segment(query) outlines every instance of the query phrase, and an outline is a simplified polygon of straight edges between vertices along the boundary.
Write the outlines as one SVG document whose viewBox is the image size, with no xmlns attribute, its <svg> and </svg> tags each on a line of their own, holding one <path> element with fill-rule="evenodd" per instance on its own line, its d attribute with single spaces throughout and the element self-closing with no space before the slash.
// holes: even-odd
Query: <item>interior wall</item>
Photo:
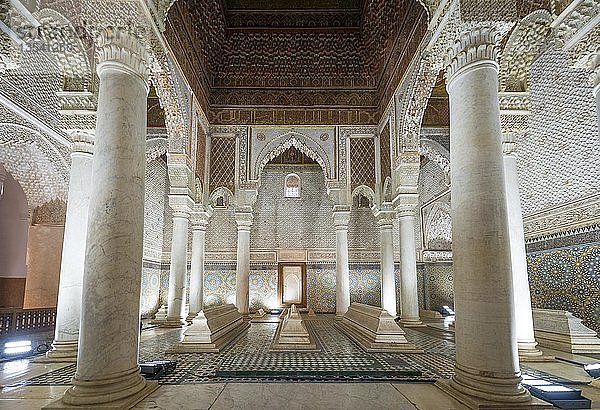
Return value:
<svg viewBox="0 0 600 410">
<path fill-rule="evenodd" d="M 5 178 L 3 185 L 3 193 L 0 199 L 0 245 L 0 308 L 13 307 L 23 308 L 25 285 L 27 273 L 26 263 L 29 217 L 27 200 L 24 191 L 16 180 L 0 165 L 0 170 Z"/>
<path fill-rule="evenodd" d="M 38 225 L 29 226 L 29 232 L 27 260 L 27 276 L 25 290 L 23 307 L 26 309 L 35 308 L 49 308 L 57 306 L 57 302 L 59 283 L 64 230 L 64 226 Z"/>
</svg>

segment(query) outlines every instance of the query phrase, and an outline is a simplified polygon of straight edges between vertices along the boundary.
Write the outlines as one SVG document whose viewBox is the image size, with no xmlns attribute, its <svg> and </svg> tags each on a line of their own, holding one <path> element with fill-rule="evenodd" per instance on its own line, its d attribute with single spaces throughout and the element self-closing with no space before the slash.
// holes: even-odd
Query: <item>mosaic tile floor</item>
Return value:
<svg viewBox="0 0 600 410">
<path fill-rule="evenodd" d="M 252 323 L 251 328 L 230 347 L 221 353 L 165 354 L 166 350 L 180 339 L 183 329 L 144 330 L 140 344 L 140 361 L 166 360 L 177 360 L 177 370 L 159 378 L 159 383 L 168 385 L 222 382 L 308 381 L 331 382 L 384 382 L 430 382 L 440 378 L 449 378 L 453 372 L 455 349 L 454 342 L 434 336 L 435 332 L 424 332 L 414 328 L 405 328 L 407 339 L 426 351 L 422 354 L 384 353 L 367 353 L 335 328 L 332 315 L 322 315 L 315 319 L 306 319 L 307 324 L 315 334 L 322 349 L 320 352 L 269 352 L 277 327 L 277 323 Z M 75 371 L 75 365 L 71 365 L 19 383 L 26 385 L 69 385 Z M 522 366 L 523 373 L 565 383 L 574 383 Z"/>
</svg>

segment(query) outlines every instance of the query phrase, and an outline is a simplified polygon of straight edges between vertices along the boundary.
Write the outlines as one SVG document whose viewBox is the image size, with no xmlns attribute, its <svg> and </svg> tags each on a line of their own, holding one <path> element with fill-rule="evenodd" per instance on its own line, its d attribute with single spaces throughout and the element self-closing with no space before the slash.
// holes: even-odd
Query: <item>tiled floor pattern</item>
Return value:
<svg viewBox="0 0 600 410">
<path fill-rule="evenodd" d="M 411 381 L 424 382 L 450 377 L 453 372 L 455 349 L 454 343 L 415 329 L 406 328 L 407 339 L 425 350 L 424 354 L 378 353 L 366 353 L 333 326 L 333 316 L 323 316 L 306 322 L 317 337 L 322 348 L 322 352 L 269 352 L 270 347 L 277 327 L 276 323 L 253 323 L 250 329 L 230 348 L 221 353 L 164 354 L 166 350 L 180 339 L 183 329 L 143 331 L 140 346 L 140 361 L 164 359 L 177 361 L 177 370 L 164 376 L 158 382 L 167 385 L 225 382 L 306 381 L 338 382 L 342 381 L 359 382 L 389 381 L 394 382 Z M 18 383 L 32 386 L 69 385 L 75 370 L 75 364 Z M 523 373 L 539 376 L 562 382 L 569 382 L 539 371 L 522 366 Z"/>
</svg>

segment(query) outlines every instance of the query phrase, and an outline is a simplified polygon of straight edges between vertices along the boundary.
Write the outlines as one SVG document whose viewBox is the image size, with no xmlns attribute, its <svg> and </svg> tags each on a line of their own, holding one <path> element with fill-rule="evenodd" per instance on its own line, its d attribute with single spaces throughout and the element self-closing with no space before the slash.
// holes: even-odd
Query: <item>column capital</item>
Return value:
<svg viewBox="0 0 600 410">
<path fill-rule="evenodd" d="M 253 214 L 250 212 L 237 212 L 236 210 L 235 214 L 235 218 L 237 225 L 238 231 L 248 230 L 249 232 L 251 225 L 252 227 L 253 219 Z"/>
<path fill-rule="evenodd" d="M 212 216 L 212 212 L 209 210 L 202 210 L 198 209 L 198 204 L 196 204 L 190 216 L 193 231 L 194 230 L 206 230 L 209 222 L 210 217 Z"/>
<path fill-rule="evenodd" d="M 393 224 L 396 218 L 396 212 L 393 208 L 391 203 L 386 203 L 375 213 L 375 217 L 380 229 L 393 229 Z"/>
<path fill-rule="evenodd" d="M 418 195 L 419 194 L 415 193 L 405 194 L 399 194 L 394 200 L 393 204 L 396 211 L 398 217 L 414 216 L 416 208 L 418 204 Z"/>
<path fill-rule="evenodd" d="M 71 155 L 78 154 L 86 154 L 93 155 L 94 138 L 93 130 L 76 130 L 69 134 L 72 142 L 71 151 Z"/>
<path fill-rule="evenodd" d="M 474 27 L 465 27 L 460 33 L 457 38 L 448 50 L 447 63 L 447 83 L 450 84 L 454 76 L 459 73 L 481 64 L 492 64 L 497 68 L 498 49 L 497 45 L 504 31 L 503 29 L 494 24 L 484 24 Z"/>
<path fill-rule="evenodd" d="M 517 147 L 516 138 L 518 135 L 518 133 L 511 131 L 506 132 L 502 132 L 501 136 L 502 148 L 504 156 L 512 156 L 517 157 Z"/>
<path fill-rule="evenodd" d="M 590 77 L 593 87 L 593 92 L 596 97 L 600 92 L 600 47 L 598 47 L 595 52 L 590 55 L 588 61 L 588 66 L 592 73 Z"/>
<path fill-rule="evenodd" d="M 139 76 L 148 89 L 147 82 L 149 71 L 148 65 L 149 61 L 147 50 L 140 40 L 130 33 L 122 29 L 111 27 L 102 29 L 97 40 L 97 55 L 98 59 L 97 72 L 99 76 L 106 69 L 118 70 L 129 74 L 133 74 Z"/>
<path fill-rule="evenodd" d="M 345 206 L 335 206 L 333 213 L 333 223 L 336 230 L 341 229 L 348 229 L 348 225 L 350 218 L 350 208 Z"/>
<path fill-rule="evenodd" d="M 187 195 L 168 195 L 169 202 L 169 206 L 173 209 L 173 217 L 182 217 L 189 218 L 193 208 L 193 200 Z"/>
</svg>

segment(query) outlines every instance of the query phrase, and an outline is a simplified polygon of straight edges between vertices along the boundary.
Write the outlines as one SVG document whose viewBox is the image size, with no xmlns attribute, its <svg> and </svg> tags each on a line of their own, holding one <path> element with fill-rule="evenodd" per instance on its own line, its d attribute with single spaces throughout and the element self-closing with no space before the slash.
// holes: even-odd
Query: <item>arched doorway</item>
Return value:
<svg viewBox="0 0 600 410">
<path fill-rule="evenodd" d="M 26 263 L 29 218 L 28 207 L 26 196 L 21 186 L 5 168 L 0 163 L 0 245 L 0 293 L 0 308 L 16 307 L 23 308 L 27 270 Z"/>
</svg>

